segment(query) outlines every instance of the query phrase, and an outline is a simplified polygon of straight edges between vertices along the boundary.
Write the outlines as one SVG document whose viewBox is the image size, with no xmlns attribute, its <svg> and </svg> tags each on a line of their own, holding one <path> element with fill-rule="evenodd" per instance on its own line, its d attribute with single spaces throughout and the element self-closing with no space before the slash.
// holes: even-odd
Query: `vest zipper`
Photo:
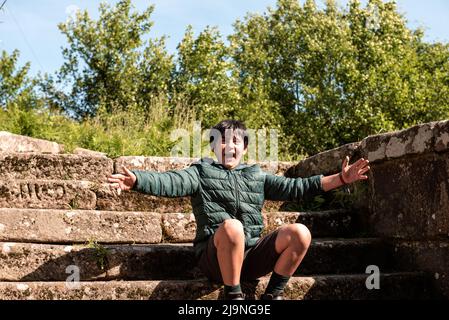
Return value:
<svg viewBox="0 0 449 320">
<path fill-rule="evenodd" d="M 239 205 L 239 201 L 237 180 L 234 174 L 231 171 L 231 175 L 233 176 L 235 187 L 236 206 L 235 215 L 237 216 Z"/>
</svg>

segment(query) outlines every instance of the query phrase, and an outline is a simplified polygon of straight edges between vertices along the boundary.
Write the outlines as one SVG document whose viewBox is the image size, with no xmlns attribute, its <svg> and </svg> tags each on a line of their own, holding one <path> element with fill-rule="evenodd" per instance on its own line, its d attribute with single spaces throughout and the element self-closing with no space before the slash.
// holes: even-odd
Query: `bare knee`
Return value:
<svg viewBox="0 0 449 320">
<path fill-rule="evenodd" d="M 312 237 L 310 230 L 304 225 L 299 223 L 289 224 L 289 225 L 285 226 L 284 233 L 287 241 L 287 246 L 294 247 L 300 249 L 307 249 L 310 245 Z"/>
<path fill-rule="evenodd" d="M 310 230 L 304 225 L 302 224 L 296 223 L 290 225 L 291 230 L 292 240 L 295 244 L 299 245 L 302 247 L 308 248 L 310 246 L 312 237 Z"/>
<path fill-rule="evenodd" d="M 242 223 L 236 219 L 226 219 L 220 226 L 216 232 L 214 239 L 214 243 L 216 247 L 217 247 L 223 244 L 234 245 L 238 245 L 244 243 L 244 232 Z"/>
</svg>

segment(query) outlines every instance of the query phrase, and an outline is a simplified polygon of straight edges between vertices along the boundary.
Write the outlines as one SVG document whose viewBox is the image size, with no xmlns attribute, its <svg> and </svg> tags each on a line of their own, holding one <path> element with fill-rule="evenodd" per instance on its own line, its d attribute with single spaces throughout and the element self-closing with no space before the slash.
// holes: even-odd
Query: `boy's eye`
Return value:
<svg viewBox="0 0 449 320">
<path fill-rule="evenodd" d="M 234 137 L 233 140 L 234 144 L 242 144 L 243 142 L 243 140 L 239 139 L 238 139 Z M 222 138 L 222 144 L 226 144 L 226 139 L 224 138 Z"/>
</svg>

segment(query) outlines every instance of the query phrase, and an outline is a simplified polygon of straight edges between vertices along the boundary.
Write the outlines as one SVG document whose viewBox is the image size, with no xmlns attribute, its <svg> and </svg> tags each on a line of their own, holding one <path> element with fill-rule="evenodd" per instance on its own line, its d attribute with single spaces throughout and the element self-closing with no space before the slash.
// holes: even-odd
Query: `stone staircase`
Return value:
<svg viewBox="0 0 449 320">
<path fill-rule="evenodd" d="M 207 281 L 197 268 L 191 243 L 195 233 L 195 223 L 188 198 L 161 198 L 127 191 L 119 195 L 107 186 L 106 177 L 124 165 L 131 169 L 141 169 L 163 171 L 182 168 L 195 159 L 144 157 L 123 157 L 113 160 L 103 156 L 25 153 L 0 153 L 0 299 L 216 299 L 222 297 L 222 287 Z M 308 253 L 284 292 L 287 299 L 428 299 L 434 297 L 428 274 L 396 267 L 394 248 L 386 240 L 370 237 L 359 222 L 360 212 L 342 209 L 317 212 L 284 212 L 285 204 L 267 201 L 263 211 L 267 233 L 285 223 L 300 222 L 309 227 L 314 238 Z M 268 276 L 256 282 L 242 284 L 249 298 L 259 299 L 268 281 Z M 366 282 L 368 275 L 366 267 L 374 264 L 380 268 L 380 289 L 367 289 Z M 284 163 L 273 173 L 282 174 L 292 164 Z M 79 271 L 79 282 L 72 281 Z"/>
</svg>

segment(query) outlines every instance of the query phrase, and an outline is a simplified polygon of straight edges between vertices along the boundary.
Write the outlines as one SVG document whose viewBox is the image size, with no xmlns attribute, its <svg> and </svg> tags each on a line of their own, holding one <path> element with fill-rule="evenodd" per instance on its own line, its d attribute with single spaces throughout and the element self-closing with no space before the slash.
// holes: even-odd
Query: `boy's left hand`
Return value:
<svg viewBox="0 0 449 320">
<path fill-rule="evenodd" d="M 364 180 L 368 179 L 368 176 L 364 175 L 366 172 L 370 170 L 370 169 L 369 165 L 368 167 L 369 161 L 362 158 L 357 161 L 351 165 L 349 165 L 349 158 L 350 157 L 346 156 L 343 162 L 342 167 L 342 177 L 347 184 L 349 184 L 355 182 L 359 180 Z"/>
</svg>

